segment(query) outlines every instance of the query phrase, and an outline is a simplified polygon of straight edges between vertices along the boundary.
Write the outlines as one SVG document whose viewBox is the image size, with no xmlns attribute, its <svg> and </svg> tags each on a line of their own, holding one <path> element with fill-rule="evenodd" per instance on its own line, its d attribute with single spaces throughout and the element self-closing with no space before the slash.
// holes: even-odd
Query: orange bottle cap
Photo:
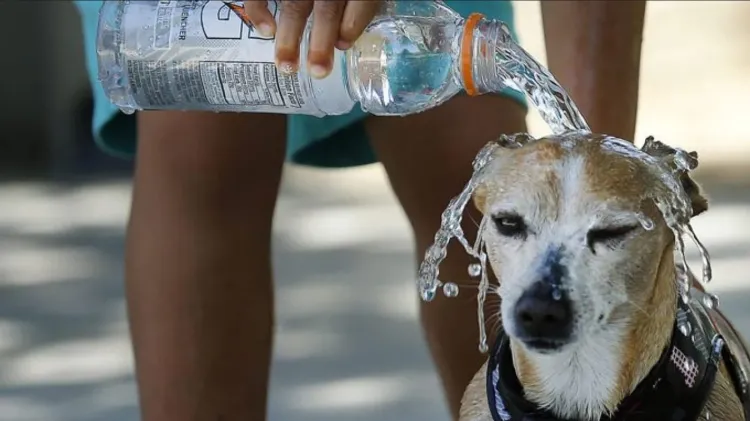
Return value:
<svg viewBox="0 0 750 421">
<path fill-rule="evenodd" d="M 466 19 L 461 41 L 460 64 L 460 70 L 466 92 L 470 96 L 475 96 L 480 94 L 474 81 L 473 66 L 473 49 L 474 31 L 481 20 L 484 19 L 484 15 L 477 13 L 473 13 Z"/>
</svg>

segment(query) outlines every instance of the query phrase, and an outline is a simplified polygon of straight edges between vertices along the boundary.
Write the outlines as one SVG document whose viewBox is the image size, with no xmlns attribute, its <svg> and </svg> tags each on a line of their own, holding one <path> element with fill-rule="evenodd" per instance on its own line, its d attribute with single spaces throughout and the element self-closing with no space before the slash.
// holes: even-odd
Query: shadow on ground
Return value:
<svg viewBox="0 0 750 421">
<path fill-rule="evenodd" d="M 287 178 L 278 209 L 274 249 L 277 272 L 278 325 L 271 399 L 271 420 L 329 421 L 448 420 L 417 321 L 410 234 L 404 216 L 384 187 L 364 193 L 321 194 L 324 184 L 307 187 Z M 138 419 L 124 307 L 122 280 L 123 227 L 128 204 L 129 184 L 125 180 L 57 186 L 31 183 L 7 183 L 0 188 L 0 421 L 122 421 Z M 716 283 L 724 308 L 745 334 L 750 336 L 750 285 L 742 278 L 749 268 L 750 228 L 746 222 L 750 201 L 750 188 L 734 188 L 728 191 L 708 188 L 714 198 L 714 209 L 696 222 L 696 229 L 714 255 Z"/>
</svg>

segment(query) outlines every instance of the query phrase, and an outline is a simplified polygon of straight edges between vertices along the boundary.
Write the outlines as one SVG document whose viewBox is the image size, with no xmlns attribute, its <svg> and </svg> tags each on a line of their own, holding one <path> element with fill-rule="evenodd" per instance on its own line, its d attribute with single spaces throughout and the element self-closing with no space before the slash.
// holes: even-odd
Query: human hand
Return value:
<svg viewBox="0 0 750 421">
<path fill-rule="evenodd" d="M 302 36 L 305 29 L 308 17 L 312 14 L 313 24 L 306 63 L 311 75 L 316 78 L 323 78 L 330 73 L 333 63 L 334 47 L 345 51 L 356 41 L 379 10 L 383 0 L 280 0 L 281 12 L 278 26 L 268 9 L 266 0 L 244 0 L 246 15 L 256 29 L 265 35 L 272 36 L 275 32 L 276 40 L 276 65 L 282 71 L 288 73 L 297 71 L 299 65 L 300 45 Z"/>
</svg>

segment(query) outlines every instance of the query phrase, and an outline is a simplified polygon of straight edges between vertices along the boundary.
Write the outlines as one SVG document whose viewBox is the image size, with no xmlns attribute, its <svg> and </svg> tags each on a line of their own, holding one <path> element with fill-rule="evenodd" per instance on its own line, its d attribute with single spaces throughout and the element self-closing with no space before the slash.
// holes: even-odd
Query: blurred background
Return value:
<svg viewBox="0 0 750 421">
<path fill-rule="evenodd" d="M 131 163 L 110 159 L 94 149 L 89 130 L 91 109 L 89 87 L 84 71 L 78 15 L 68 1 L 0 2 L 0 48 L 3 52 L 0 125 L 0 345 L 0 421 L 121 421 L 138 419 L 122 291 L 123 232 L 129 204 Z M 417 321 L 411 236 L 406 220 L 388 187 L 381 168 L 375 165 L 351 170 L 325 171 L 289 166 L 286 170 L 276 221 L 275 254 L 277 269 L 278 330 L 270 407 L 272 421 L 320 421 L 448 420 Z M 700 152 L 701 166 L 698 177 L 713 200 L 711 211 L 695 220 L 696 231 L 712 253 L 715 279 L 711 289 L 719 293 L 723 308 L 750 338 L 750 166 L 750 126 L 747 121 L 750 104 L 750 2 L 694 1 L 657 1 L 648 3 L 642 71 L 638 139 L 652 134 L 674 145 Z M 536 58 L 545 59 L 538 1 L 514 1 L 522 43 Z M 532 134 L 547 133 L 537 114 L 531 113 Z"/>
</svg>

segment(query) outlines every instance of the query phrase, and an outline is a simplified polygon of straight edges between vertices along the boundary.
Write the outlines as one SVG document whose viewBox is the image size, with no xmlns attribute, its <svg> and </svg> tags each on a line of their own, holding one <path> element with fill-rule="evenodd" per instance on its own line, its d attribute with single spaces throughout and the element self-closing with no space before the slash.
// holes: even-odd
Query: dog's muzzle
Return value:
<svg viewBox="0 0 750 421">
<path fill-rule="evenodd" d="M 554 284 L 546 281 L 538 281 L 526 290 L 515 304 L 514 312 L 516 337 L 530 348 L 542 351 L 549 351 L 557 349 L 569 342 L 573 329 L 573 308 L 571 300 L 566 292 Z"/>
</svg>

